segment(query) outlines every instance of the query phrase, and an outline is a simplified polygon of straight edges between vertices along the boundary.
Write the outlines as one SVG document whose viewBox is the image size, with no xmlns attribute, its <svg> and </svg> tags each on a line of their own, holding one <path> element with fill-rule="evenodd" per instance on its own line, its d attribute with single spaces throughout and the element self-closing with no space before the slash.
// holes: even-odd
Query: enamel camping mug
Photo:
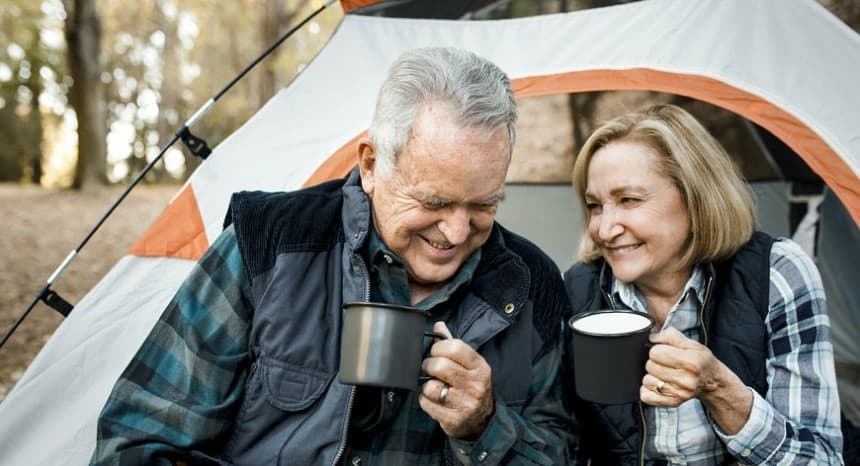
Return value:
<svg viewBox="0 0 860 466">
<path fill-rule="evenodd" d="M 617 404 L 633 402 L 639 400 L 639 388 L 645 373 L 645 364 L 648 358 L 648 336 L 655 322 L 652 316 L 646 313 L 624 310 L 601 310 L 578 314 L 570 319 L 569 324 L 572 331 L 572 340 L 574 363 L 574 383 L 577 394 L 583 399 L 594 402 L 608 404 Z"/>
<path fill-rule="evenodd" d="M 359 302 L 344 303 L 345 310 L 341 344 L 341 358 L 339 378 L 340 382 L 345 384 L 373 386 L 414 390 L 418 387 L 424 344 L 423 337 L 445 337 L 432 333 L 425 333 L 424 328 L 429 313 L 415 308 L 390 304 Z"/>
</svg>

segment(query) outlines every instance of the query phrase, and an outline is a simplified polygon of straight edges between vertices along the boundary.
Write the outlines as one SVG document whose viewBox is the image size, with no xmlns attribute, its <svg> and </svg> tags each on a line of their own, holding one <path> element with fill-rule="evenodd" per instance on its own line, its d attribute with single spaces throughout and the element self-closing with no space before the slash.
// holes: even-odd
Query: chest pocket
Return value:
<svg viewBox="0 0 860 466">
<path fill-rule="evenodd" d="M 274 359 L 266 356 L 260 356 L 252 367 L 252 372 L 247 381 L 241 407 L 237 415 L 230 439 L 225 450 L 226 457 L 236 464 L 278 464 L 278 454 L 283 450 L 305 442 L 296 440 L 307 436 L 307 429 L 317 429 L 316 437 L 323 439 L 328 437 L 327 429 L 320 427 L 320 422 L 328 422 L 334 415 L 325 412 L 322 399 L 333 379 L 333 374 Z M 312 446 L 308 446 L 307 451 L 315 451 Z"/>
<path fill-rule="evenodd" d="M 268 402 L 279 409 L 286 411 L 300 411 L 306 409 L 317 400 L 329 384 L 334 375 L 328 373 L 265 357 L 261 357 L 258 361 L 262 387 Z"/>
</svg>

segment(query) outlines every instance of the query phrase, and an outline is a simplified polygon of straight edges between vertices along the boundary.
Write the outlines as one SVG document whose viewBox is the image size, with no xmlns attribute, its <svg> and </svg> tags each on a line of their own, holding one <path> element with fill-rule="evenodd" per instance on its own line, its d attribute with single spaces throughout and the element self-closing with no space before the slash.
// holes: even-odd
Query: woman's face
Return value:
<svg viewBox="0 0 860 466">
<path fill-rule="evenodd" d="M 658 173 L 659 154 L 644 144 L 631 141 L 615 141 L 599 149 L 593 156 L 588 168 L 585 198 L 588 218 L 588 230 L 590 237 L 598 247 L 618 280 L 635 284 L 643 291 L 677 292 L 676 288 L 683 287 L 691 272 L 691 267 L 681 267 L 680 263 L 690 234 L 690 218 L 680 191 L 670 179 Z"/>
</svg>

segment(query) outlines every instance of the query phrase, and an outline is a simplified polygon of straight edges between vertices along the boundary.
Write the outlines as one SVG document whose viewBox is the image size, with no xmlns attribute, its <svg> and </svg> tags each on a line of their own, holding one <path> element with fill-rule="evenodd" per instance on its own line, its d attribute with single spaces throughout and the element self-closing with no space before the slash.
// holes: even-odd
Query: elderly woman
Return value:
<svg viewBox="0 0 860 466">
<path fill-rule="evenodd" d="M 566 272 L 565 280 L 575 313 L 619 307 L 648 313 L 656 320 L 638 404 L 604 405 L 581 400 L 571 389 L 567 395 L 582 430 L 576 458 L 590 459 L 592 464 L 667 464 L 712 465 L 739 462 L 743 464 L 842 464 L 839 406 L 824 295 L 818 270 L 797 244 L 755 231 L 755 206 L 749 188 L 719 143 L 687 112 L 672 105 L 659 105 L 606 122 L 587 140 L 575 163 L 573 181 L 586 218 L 587 231 L 580 246 L 580 262 Z"/>
</svg>

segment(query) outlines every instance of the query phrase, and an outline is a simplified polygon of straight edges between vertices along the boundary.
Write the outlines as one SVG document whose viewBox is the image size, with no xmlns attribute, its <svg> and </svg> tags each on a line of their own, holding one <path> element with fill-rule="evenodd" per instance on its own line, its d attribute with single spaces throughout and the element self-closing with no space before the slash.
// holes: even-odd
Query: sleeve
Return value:
<svg viewBox="0 0 860 466">
<path fill-rule="evenodd" d="M 532 277 L 536 325 L 545 331 L 540 334 L 545 335 L 542 347 L 533 359 L 531 373 L 532 377 L 526 404 L 520 409 L 506 405 L 504 401 L 496 397 L 494 414 L 481 437 L 474 443 L 451 441 L 456 455 L 462 463 L 476 465 L 508 464 L 553 465 L 570 464 L 568 450 L 576 434 L 575 423 L 563 404 L 561 323 L 564 316 L 569 314 L 569 304 L 558 269 L 547 267 Z"/>
<path fill-rule="evenodd" d="M 826 313 L 824 292 L 820 276 L 813 262 L 798 245 L 788 240 L 781 240 L 774 243 L 771 254 L 769 311 L 766 318 L 769 340 L 767 365 L 768 390 L 764 398 L 753 390 L 754 400 L 749 419 L 737 434 L 729 436 L 716 429 L 731 454 L 745 464 L 791 464 L 842 465 L 841 450 L 840 413 L 833 358 L 833 351 L 829 336 L 829 323 Z"/>
<path fill-rule="evenodd" d="M 94 465 L 169 464 L 175 460 L 194 460 L 194 464 L 208 463 L 206 449 L 224 440 L 241 397 L 248 366 L 248 324 L 252 311 L 250 287 L 233 230 L 230 226 L 219 237 L 193 269 L 115 385 L 99 418 L 96 449 L 91 460 Z"/>
<path fill-rule="evenodd" d="M 567 445 L 571 443 L 569 437 L 575 434 L 575 430 L 562 402 L 562 392 L 560 380 L 561 349 L 559 344 L 553 344 L 553 349 L 544 353 L 542 357 L 534 364 L 532 370 L 534 382 L 530 388 L 530 403 L 520 412 L 497 399 L 495 403 L 495 412 L 482 436 L 475 442 L 465 442 L 452 439 L 452 445 L 459 460 L 464 464 L 504 464 L 517 465 L 522 464 L 547 465 L 570 464 L 568 460 Z"/>
</svg>

